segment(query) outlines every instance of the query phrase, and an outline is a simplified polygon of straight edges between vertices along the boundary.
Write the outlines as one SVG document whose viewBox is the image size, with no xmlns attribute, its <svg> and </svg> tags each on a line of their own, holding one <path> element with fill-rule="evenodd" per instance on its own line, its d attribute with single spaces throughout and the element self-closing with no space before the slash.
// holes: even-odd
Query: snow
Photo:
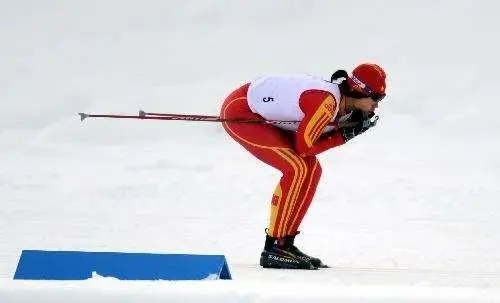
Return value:
<svg viewBox="0 0 500 303">
<path fill-rule="evenodd" d="M 0 113 L 0 296 L 1 302 L 176 302 L 481 302 L 500 302 L 499 210 L 500 186 L 497 85 L 500 47 L 496 40 L 499 4 L 493 1 L 305 1 L 225 1 L 221 0 L 149 1 L 116 0 L 50 1 L 17 0 L 0 2 Z M 346 145 L 320 155 L 324 175 L 296 242 L 304 251 L 319 256 L 334 269 L 307 272 L 264 270 L 257 265 L 268 217 L 268 204 L 280 174 L 251 157 L 225 133 L 219 124 L 209 122 L 145 121 L 97 119 L 79 120 L 77 112 L 135 114 L 140 110 L 174 113 L 217 114 L 223 98 L 244 81 L 269 73 L 309 73 L 327 78 L 338 68 L 351 69 L 362 61 L 377 61 L 388 73 L 388 97 L 381 103 L 377 127 Z M 225 254 L 234 281 L 173 282 L 165 281 L 127 282 L 98 277 L 82 282 L 50 282 L 12 281 L 21 249 Z"/>
</svg>

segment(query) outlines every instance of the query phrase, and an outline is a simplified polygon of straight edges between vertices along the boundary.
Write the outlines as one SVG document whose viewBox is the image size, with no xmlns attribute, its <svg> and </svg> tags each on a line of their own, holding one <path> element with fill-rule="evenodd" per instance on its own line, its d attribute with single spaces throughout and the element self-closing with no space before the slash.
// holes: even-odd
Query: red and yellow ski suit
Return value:
<svg viewBox="0 0 500 303">
<path fill-rule="evenodd" d="M 299 103 L 300 109 L 304 115 L 296 131 L 281 129 L 272 124 L 260 123 L 235 123 L 227 122 L 223 123 L 223 127 L 231 137 L 257 158 L 271 166 L 281 171 L 283 175 L 275 189 L 271 202 L 271 211 L 268 229 L 268 234 L 273 237 L 283 237 L 287 235 L 295 235 L 310 205 L 316 190 L 322 171 L 316 155 L 324 151 L 344 143 L 342 135 L 336 131 L 324 133 L 324 129 L 335 117 L 340 100 L 337 100 L 333 94 L 324 90 L 313 89 L 305 91 L 300 94 Z M 247 95 L 250 84 L 245 84 L 230 94 L 225 100 L 222 106 L 220 115 L 222 119 L 265 119 L 260 115 L 252 112 L 247 101 Z"/>
</svg>

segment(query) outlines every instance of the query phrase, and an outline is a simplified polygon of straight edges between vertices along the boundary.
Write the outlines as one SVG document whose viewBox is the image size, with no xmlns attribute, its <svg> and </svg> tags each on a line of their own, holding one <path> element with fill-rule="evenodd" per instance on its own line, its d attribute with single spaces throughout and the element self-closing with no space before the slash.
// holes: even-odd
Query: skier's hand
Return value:
<svg viewBox="0 0 500 303">
<path fill-rule="evenodd" d="M 344 143 L 359 135 L 363 133 L 370 128 L 375 126 L 377 122 L 379 117 L 373 112 L 363 112 L 359 110 L 354 110 L 349 117 L 346 122 L 354 124 L 354 125 L 347 127 L 342 127 L 342 135 L 344 139 Z"/>
</svg>

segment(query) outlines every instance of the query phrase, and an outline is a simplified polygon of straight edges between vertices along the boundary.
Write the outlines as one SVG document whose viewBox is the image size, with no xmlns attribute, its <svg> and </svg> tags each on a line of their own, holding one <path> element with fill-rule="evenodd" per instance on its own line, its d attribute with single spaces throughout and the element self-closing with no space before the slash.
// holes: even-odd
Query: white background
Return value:
<svg viewBox="0 0 500 303">
<path fill-rule="evenodd" d="M 78 293 L 72 300 L 107 302 L 113 297 L 121 302 L 209 300 L 254 302 L 304 300 L 347 302 L 394 302 L 407 301 L 500 302 L 499 207 L 500 189 L 498 72 L 500 68 L 497 13 L 500 6 L 494 1 L 344 1 L 268 0 L 240 1 L 218 0 L 153 1 L 111 0 L 66 1 L 4 0 L 0 2 L 0 293 L 1 302 L 56 301 Z M 311 73 L 328 79 L 337 68 L 350 69 L 365 61 L 378 63 L 388 72 L 388 97 L 380 104 L 378 126 L 344 146 L 320 155 L 324 175 L 296 242 L 306 252 L 322 258 L 334 270 L 307 272 L 262 270 L 257 265 L 263 245 L 271 195 L 281 174 L 250 156 L 215 123 L 193 122 L 90 119 L 81 124 L 77 112 L 135 114 L 140 109 L 166 113 L 217 114 L 224 98 L 240 84 L 269 73 Z M 234 278 L 233 282 L 127 283 L 99 279 L 78 283 L 40 283 L 11 281 L 22 249 L 225 254 Z"/>
</svg>

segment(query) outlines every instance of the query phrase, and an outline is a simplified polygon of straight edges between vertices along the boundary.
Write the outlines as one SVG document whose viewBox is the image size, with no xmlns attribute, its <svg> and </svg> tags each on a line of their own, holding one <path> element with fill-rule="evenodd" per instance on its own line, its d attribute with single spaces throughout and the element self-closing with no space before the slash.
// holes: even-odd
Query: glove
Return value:
<svg viewBox="0 0 500 303">
<path fill-rule="evenodd" d="M 370 128 L 375 126 L 379 118 L 374 112 L 370 112 L 366 113 L 359 110 L 355 110 L 351 113 L 350 117 L 346 119 L 346 124 L 350 126 L 342 127 L 342 135 L 344 139 L 344 143 L 359 135 L 363 133 Z"/>
</svg>

